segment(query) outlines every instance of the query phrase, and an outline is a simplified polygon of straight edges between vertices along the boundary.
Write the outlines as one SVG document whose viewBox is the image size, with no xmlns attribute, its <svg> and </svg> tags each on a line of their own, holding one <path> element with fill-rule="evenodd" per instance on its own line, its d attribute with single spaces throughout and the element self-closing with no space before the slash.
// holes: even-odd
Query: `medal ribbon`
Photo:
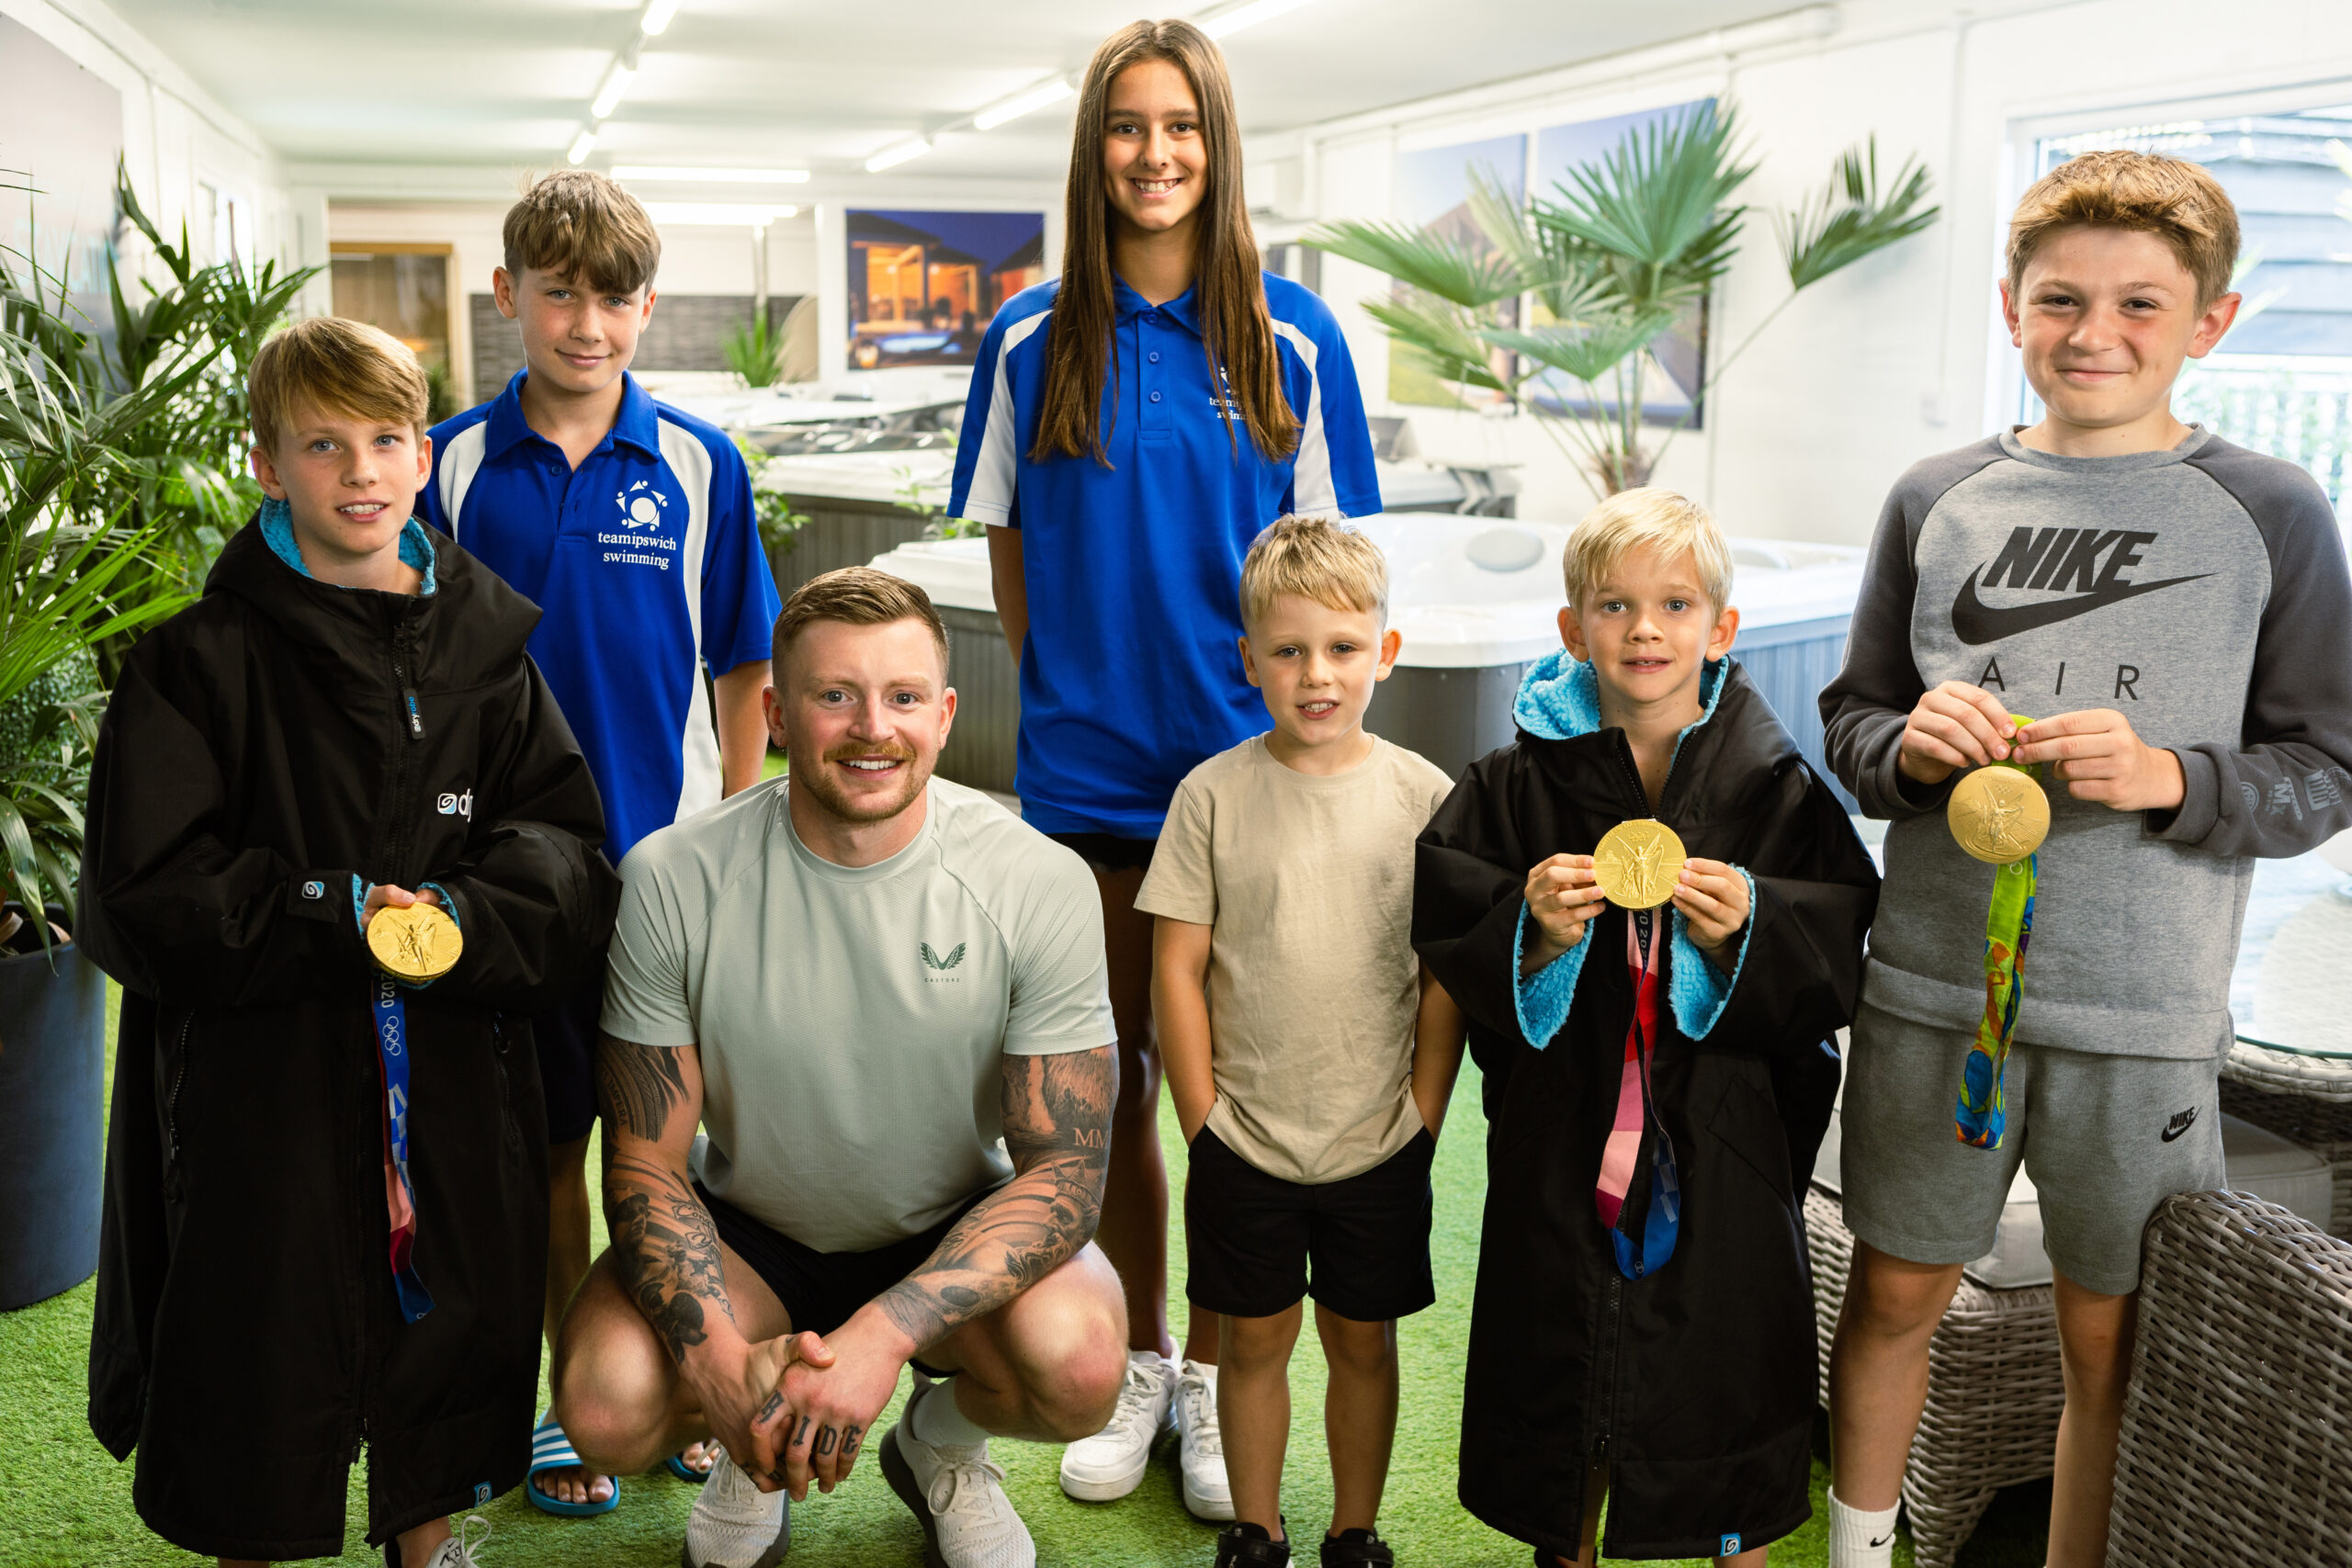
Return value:
<svg viewBox="0 0 2352 1568">
<path fill-rule="evenodd" d="M 1966 1064 L 1955 1113 L 1956 1135 L 1961 1143 L 1991 1151 L 2001 1147 L 2006 1122 L 2004 1082 L 2006 1061 L 2012 1046 L 2022 994 L 2022 968 L 2031 932 L 2038 880 L 2038 853 L 1996 868 L 1996 882 L 1986 920 L 1984 964 L 1986 1001 Z"/>
<path fill-rule="evenodd" d="M 385 1101 L 385 1173 L 390 1227 L 390 1264 L 403 1320 L 413 1324 L 432 1309 L 435 1303 L 415 1269 L 413 1256 L 417 1222 L 408 1164 L 407 1115 L 410 1077 L 409 1042 L 404 1000 L 393 977 L 379 974 L 371 984 L 370 1004 Z"/>
<path fill-rule="evenodd" d="M 1637 1280 L 1663 1266 L 1671 1257 L 1679 1225 L 1679 1179 L 1670 1139 L 1656 1113 L 1649 1076 L 1657 1031 L 1658 955 L 1665 942 L 1665 922 L 1649 910 L 1632 911 L 1627 921 L 1627 964 L 1634 983 L 1634 1009 L 1624 1043 L 1617 1106 L 1595 1190 L 1596 1213 L 1609 1232 L 1620 1273 Z M 1639 1254 L 1621 1225 L 1645 1127 L 1654 1127 L 1651 1203 L 1644 1220 Z"/>
</svg>

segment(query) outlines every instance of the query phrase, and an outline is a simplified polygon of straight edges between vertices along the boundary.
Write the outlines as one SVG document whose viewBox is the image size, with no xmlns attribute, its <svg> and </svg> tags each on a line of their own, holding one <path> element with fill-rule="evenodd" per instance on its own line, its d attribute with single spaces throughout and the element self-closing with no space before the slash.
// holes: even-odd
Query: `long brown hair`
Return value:
<svg viewBox="0 0 2352 1568">
<path fill-rule="evenodd" d="M 1132 64 L 1161 59 L 1182 70 L 1194 92 L 1206 153 L 1207 190 L 1196 211 L 1194 271 L 1198 315 L 1214 387 L 1221 367 L 1229 391 L 1219 402 L 1231 438 L 1235 403 L 1256 447 L 1271 460 L 1289 456 L 1296 447 L 1301 423 L 1287 401 L 1243 188 L 1238 129 L 1229 77 L 1218 47 L 1189 21 L 1145 21 L 1120 29 L 1100 45 L 1086 73 L 1078 107 L 1067 189 L 1063 272 L 1048 330 L 1046 377 L 1031 461 L 1090 456 L 1108 467 L 1101 432 L 1101 396 L 1114 349 L 1114 311 L 1108 198 L 1104 187 L 1102 144 L 1112 83 Z"/>
</svg>

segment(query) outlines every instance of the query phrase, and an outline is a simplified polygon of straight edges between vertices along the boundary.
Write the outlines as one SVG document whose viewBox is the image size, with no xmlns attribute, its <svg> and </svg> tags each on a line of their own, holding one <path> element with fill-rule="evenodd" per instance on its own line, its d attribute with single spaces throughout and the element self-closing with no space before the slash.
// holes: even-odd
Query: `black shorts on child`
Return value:
<svg viewBox="0 0 2352 1568">
<path fill-rule="evenodd" d="M 1425 1129 L 1379 1166 L 1335 1182 L 1302 1185 L 1258 1170 L 1204 1127 L 1190 1145 L 1190 1172 L 1184 1198 L 1188 1258 L 1187 1299 L 1196 1307 L 1239 1317 L 1272 1317 L 1307 1296 L 1340 1317 L 1367 1323 L 1402 1318 L 1433 1304 L 1435 1294 L 1430 1251 L 1432 1202 L 1430 1179 L 1435 1142 Z"/>
</svg>

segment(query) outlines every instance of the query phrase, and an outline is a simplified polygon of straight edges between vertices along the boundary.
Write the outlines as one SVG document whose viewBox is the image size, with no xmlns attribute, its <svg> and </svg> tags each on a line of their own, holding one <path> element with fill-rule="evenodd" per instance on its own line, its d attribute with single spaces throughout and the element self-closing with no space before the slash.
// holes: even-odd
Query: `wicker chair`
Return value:
<svg viewBox="0 0 2352 1568">
<path fill-rule="evenodd" d="M 2267 1568 L 2339 1568 L 2352 1561 L 2352 1450 L 2344 1440 L 2352 1420 L 2352 1244 L 2328 1235 L 2288 1211 L 2243 1193 L 2202 1192 L 2167 1199 L 2147 1232 L 2132 1382 L 2123 1416 L 2108 1568 L 2161 1563 L 2257 1562 Z"/>
<path fill-rule="evenodd" d="M 2049 1285 L 1995 1292 L 1964 1278 L 1930 1343 L 1928 1394 L 1906 1465 L 1902 1492 L 1912 1531 L 1917 1568 L 1950 1568 L 1998 1489 L 2051 1474 L 2064 1390 L 2052 1290 Z M 1841 1200 L 1817 1186 L 1808 1190 L 1804 1209 L 1814 1281 L 1823 1404 L 1827 1403 L 1828 1358 L 1851 1263 L 1855 1239 L 1843 1224 Z"/>
<path fill-rule="evenodd" d="M 2320 1155 L 2332 1165 L 2334 1210 L 2326 1230 L 2339 1237 L 2352 1238 L 2352 1061 L 2299 1055 L 2239 1041 L 2225 1057 L 2220 1089 L 2222 1111 L 2278 1134 Z"/>
</svg>

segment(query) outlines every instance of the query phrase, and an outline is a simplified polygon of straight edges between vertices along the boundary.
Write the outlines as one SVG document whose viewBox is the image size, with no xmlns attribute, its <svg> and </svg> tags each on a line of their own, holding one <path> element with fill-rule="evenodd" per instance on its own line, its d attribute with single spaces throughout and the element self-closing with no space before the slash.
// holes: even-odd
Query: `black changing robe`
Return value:
<svg viewBox="0 0 2352 1568">
<path fill-rule="evenodd" d="M 439 539 L 429 597 L 345 590 L 311 580 L 276 557 L 257 524 L 232 536 L 197 604 L 145 637 L 129 657 L 104 720 L 89 795 L 80 941 L 123 987 L 90 1380 L 91 1428 L 118 1460 L 138 1449 L 133 1503 L 150 1529 L 204 1556 L 290 1560 L 341 1552 L 347 1474 L 363 1438 L 369 1449 L 370 1542 L 511 1489 L 526 1472 L 537 1379 L 548 1202 L 544 1112 L 527 1018 L 575 988 L 609 932 L 618 883 L 601 855 L 601 806 L 585 761 L 524 645 L 539 612 L 453 544 Z M 353 874 L 366 881 L 446 888 L 462 929 L 457 968 L 407 998 L 416 1268 L 435 1305 L 413 1325 L 401 1320 L 389 1269 L 383 1091 L 368 1004 L 371 968 L 355 922 Z"/>
<path fill-rule="evenodd" d="M 1850 1019 L 1879 880 L 1840 804 L 1806 763 L 1745 671 L 1728 660 L 1713 714 L 1685 736 L 1653 814 L 1622 728 L 1547 740 L 1527 733 L 1473 765 L 1418 841 L 1414 945 L 1465 1012 L 1489 1121 L 1487 1195 L 1465 1382 L 1458 1494 L 1466 1508 L 1498 1529 L 1572 1559 L 1579 1547 L 1589 1465 L 1608 1464 L 1607 1556 L 1630 1559 L 1710 1557 L 1735 1533 L 1747 1548 L 1784 1536 L 1806 1519 L 1817 1354 L 1800 1201 L 1839 1077 L 1824 1043 Z M 1653 1086 L 1678 1158 L 1683 1209 L 1673 1258 L 1639 1282 L 1621 1277 L 1592 1196 L 1614 1113 L 1634 988 L 1625 960 L 1627 912 L 1611 907 L 1596 921 L 1566 1022 L 1541 1051 L 1522 1038 L 1515 1004 L 1514 940 L 1526 874 L 1554 852 L 1586 853 L 1619 821 L 1655 815 L 1677 831 L 1690 853 L 1744 867 L 1756 887 L 1745 953 L 1723 1012 L 1701 1043 L 1680 1034 L 1662 987 Z M 1646 1201 L 1649 1147 L 1645 1139 L 1627 1209 Z"/>
</svg>

